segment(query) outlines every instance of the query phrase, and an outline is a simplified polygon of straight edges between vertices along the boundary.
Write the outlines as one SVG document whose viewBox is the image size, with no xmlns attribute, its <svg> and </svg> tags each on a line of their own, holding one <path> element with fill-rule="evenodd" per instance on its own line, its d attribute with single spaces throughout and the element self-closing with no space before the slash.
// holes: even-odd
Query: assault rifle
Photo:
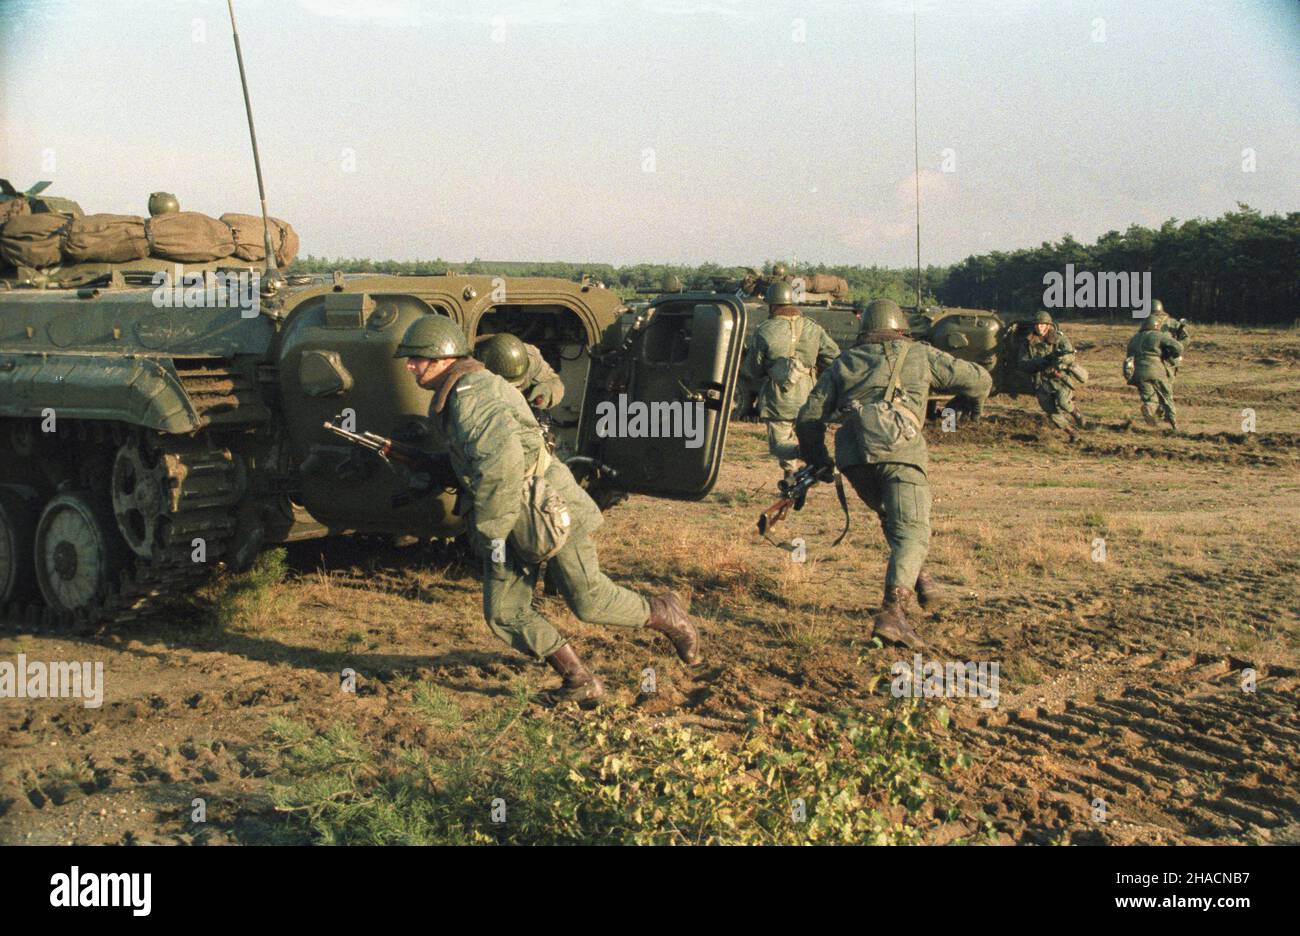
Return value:
<svg viewBox="0 0 1300 936">
<path fill-rule="evenodd" d="M 431 454 L 413 445 L 393 440 L 371 432 L 354 433 L 341 427 L 327 420 L 322 427 L 352 444 L 375 454 L 391 468 L 395 462 L 409 471 L 409 485 L 407 491 L 396 495 L 392 498 L 392 507 L 402 507 L 420 497 L 426 496 L 434 491 L 456 486 L 457 482 L 448 456 Z"/>
<path fill-rule="evenodd" d="M 791 510 L 798 511 L 803 508 L 807 494 L 817 483 L 834 481 L 836 490 L 845 519 L 844 528 L 832 546 L 837 546 L 844 538 L 849 530 L 850 518 L 846 496 L 844 491 L 842 475 L 832 470 L 832 477 L 827 477 L 824 468 L 806 464 L 789 478 L 778 482 L 778 490 L 782 496 L 759 516 L 757 525 L 759 533 L 772 542 L 768 532 L 785 518 Z"/>
</svg>

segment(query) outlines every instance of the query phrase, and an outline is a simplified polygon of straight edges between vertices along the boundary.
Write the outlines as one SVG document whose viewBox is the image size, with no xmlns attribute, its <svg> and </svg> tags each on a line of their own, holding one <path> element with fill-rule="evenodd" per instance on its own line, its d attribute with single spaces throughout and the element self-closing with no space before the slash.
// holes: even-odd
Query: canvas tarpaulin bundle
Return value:
<svg viewBox="0 0 1300 936">
<path fill-rule="evenodd" d="M 0 227 L 11 217 L 30 213 L 30 207 L 26 198 L 18 197 L 0 203 Z"/>
<path fill-rule="evenodd" d="M 219 220 L 197 212 L 174 212 L 150 218 L 146 225 L 150 252 L 153 256 L 178 262 L 209 262 L 227 257 L 235 252 L 235 244 L 230 227 Z"/>
<path fill-rule="evenodd" d="M 806 292 L 828 294 L 836 296 L 848 296 L 849 288 L 846 280 L 838 276 L 819 273 L 812 273 L 803 276 Z"/>
<path fill-rule="evenodd" d="M 8 263 L 38 268 L 54 266 L 60 264 L 62 236 L 69 220 L 65 215 L 52 213 L 20 214 L 10 218 L 0 230 L 0 254 Z"/>
<path fill-rule="evenodd" d="M 71 263 L 90 262 L 112 263 L 125 262 L 145 258 L 149 253 L 149 242 L 146 234 L 145 219 L 141 217 L 100 213 L 87 215 L 70 223 L 63 244 L 63 253 L 66 260 Z"/>
<path fill-rule="evenodd" d="M 235 244 L 234 255 L 240 259 L 252 262 L 265 261 L 265 243 L 261 216 L 235 213 L 222 214 L 220 220 L 231 228 Z M 300 240 L 290 223 L 270 216 L 271 239 L 277 265 L 283 267 L 291 263 L 297 256 Z"/>
</svg>

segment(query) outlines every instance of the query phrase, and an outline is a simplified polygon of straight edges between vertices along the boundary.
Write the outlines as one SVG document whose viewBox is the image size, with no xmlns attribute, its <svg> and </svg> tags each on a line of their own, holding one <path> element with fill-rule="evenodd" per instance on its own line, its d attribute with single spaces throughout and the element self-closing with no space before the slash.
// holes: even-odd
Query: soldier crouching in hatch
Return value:
<svg viewBox="0 0 1300 936">
<path fill-rule="evenodd" d="M 600 571 L 596 549 L 591 537 L 603 522 L 599 510 L 562 462 L 546 457 L 542 431 L 521 394 L 471 356 L 468 342 L 459 326 L 443 316 L 426 315 L 411 325 L 396 352 L 422 388 L 434 392 L 428 416 L 434 438 L 447 449 L 460 486 L 470 505 L 467 519 L 472 545 L 482 560 L 484 615 L 491 632 L 518 650 L 547 662 L 563 679 L 562 686 L 548 694 L 553 701 L 587 702 L 603 696 L 603 683 L 588 671 L 574 650 L 549 621 L 531 606 L 540 566 L 523 562 L 509 541 L 523 506 L 525 481 L 545 458 L 544 480 L 569 505 L 570 531 L 564 546 L 547 564 L 573 614 L 589 623 L 628 627 L 648 627 L 668 637 L 681 660 L 692 665 L 699 662 L 699 634 L 681 599 L 671 591 L 648 599 L 616 584 Z"/>
<path fill-rule="evenodd" d="M 879 517 L 890 550 L 882 609 L 874 618 L 874 633 L 883 640 L 920 650 L 925 646 L 906 618 L 914 593 L 923 609 L 934 609 L 943 597 L 924 567 L 929 545 L 931 495 L 927 476 L 928 452 L 922 429 L 930 390 L 956 394 L 972 417 L 978 419 L 993 383 L 987 370 L 907 337 L 907 321 L 899 306 L 890 300 L 875 300 L 864 311 L 856 345 L 840 355 L 820 377 L 797 417 L 795 427 L 802 457 L 827 480 L 837 466 L 861 498 Z M 834 463 L 825 444 L 826 424 L 834 419 L 843 422 L 836 433 Z"/>
<path fill-rule="evenodd" d="M 503 378 L 521 392 L 527 402 L 536 410 L 549 410 L 559 405 L 564 395 L 563 380 L 545 360 L 539 348 L 508 333 L 497 333 L 481 340 L 475 347 L 474 356 L 492 372 Z"/>
</svg>

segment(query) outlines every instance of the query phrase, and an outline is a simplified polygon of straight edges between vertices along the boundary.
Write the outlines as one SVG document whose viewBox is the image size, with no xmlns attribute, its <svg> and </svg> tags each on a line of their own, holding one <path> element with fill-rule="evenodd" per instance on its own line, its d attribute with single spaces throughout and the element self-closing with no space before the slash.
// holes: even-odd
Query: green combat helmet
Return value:
<svg viewBox="0 0 1300 936">
<path fill-rule="evenodd" d="M 529 363 L 527 350 L 524 343 L 512 334 L 500 333 L 488 337 L 475 348 L 474 356 L 489 370 L 512 384 L 516 384 L 524 378 L 528 370 Z"/>
<path fill-rule="evenodd" d="M 906 317 L 897 303 L 888 299 L 877 299 L 868 304 L 863 312 L 859 329 L 859 338 L 871 332 L 890 330 L 896 330 L 906 333 L 909 329 Z"/>
<path fill-rule="evenodd" d="M 783 281 L 777 281 L 768 287 L 765 297 L 766 304 L 770 307 L 795 305 L 794 293 L 790 283 Z"/>
<path fill-rule="evenodd" d="M 675 274 L 666 274 L 662 281 L 661 287 L 663 292 L 668 293 L 680 293 L 684 291 L 684 285 L 681 279 Z"/>
<path fill-rule="evenodd" d="M 1036 314 L 1033 320 L 1034 325 L 1043 324 L 1053 325 L 1054 321 L 1050 313 L 1045 310 L 1039 310 Z"/>
<path fill-rule="evenodd" d="M 1143 321 L 1140 327 L 1140 331 L 1149 331 L 1158 330 L 1162 325 L 1161 318 L 1164 316 L 1159 316 L 1153 312 Z"/>
<path fill-rule="evenodd" d="M 461 328 L 449 318 L 436 314 L 426 314 L 414 322 L 408 329 L 395 353 L 395 358 L 412 357 L 436 359 L 468 356 L 470 352 L 469 344 Z"/>
<path fill-rule="evenodd" d="M 1165 313 L 1163 302 L 1159 299 L 1155 299 L 1152 304 L 1151 315 L 1164 315 Z"/>
<path fill-rule="evenodd" d="M 777 262 L 773 264 L 771 277 L 778 280 L 785 279 L 788 275 L 788 269 L 785 263 L 781 262 Z"/>
<path fill-rule="evenodd" d="M 165 214 L 176 213 L 180 211 L 178 200 L 175 195 L 165 192 L 155 192 L 150 195 L 148 202 L 148 210 L 151 217 Z"/>
</svg>

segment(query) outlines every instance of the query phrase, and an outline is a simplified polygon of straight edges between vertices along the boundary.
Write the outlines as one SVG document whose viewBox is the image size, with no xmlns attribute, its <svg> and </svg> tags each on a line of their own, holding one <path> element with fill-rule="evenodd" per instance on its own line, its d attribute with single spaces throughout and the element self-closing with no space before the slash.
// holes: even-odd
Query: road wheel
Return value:
<svg viewBox="0 0 1300 936">
<path fill-rule="evenodd" d="M 114 591 L 123 562 L 123 550 L 111 511 L 96 503 L 84 492 L 70 492 L 54 496 L 42 511 L 35 535 L 35 561 L 37 583 L 48 607 L 54 610 L 75 613 L 96 611 Z"/>
<path fill-rule="evenodd" d="M 35 595 L 36 585 L 33 548 L 36 525 L 36 509 L 23 498 L 9 491 L 0 490 L 0 607 L 14 602 L 25 601 Z"/>
</svg>

